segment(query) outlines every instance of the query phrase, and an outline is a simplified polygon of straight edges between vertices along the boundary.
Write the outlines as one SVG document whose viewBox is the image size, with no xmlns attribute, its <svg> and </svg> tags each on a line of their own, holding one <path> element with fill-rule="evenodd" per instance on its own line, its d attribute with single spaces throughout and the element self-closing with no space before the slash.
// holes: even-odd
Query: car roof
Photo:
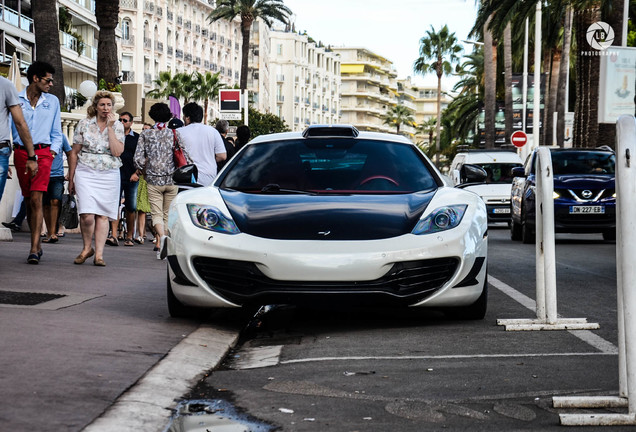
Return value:
<svg viewBox="0 0 636 432">
<path fill-rule="evenodd" d="M 250 141 L 250 145 L 265 142 L 298 139 L 331 138 L 336 139 L 343 138 L 366 139 L 386 141 L 415 145 L 409 139 L 401 135 L 377 132 L 359 131 L 352 125 L 345 125 L 340 124 L 336 125 L 314 125 L 310 126 L 302 132 L 286 132 L 263 135 L 257 137 Z M 343 132 L 350 134 L 345 136 Z"/>
</svg>

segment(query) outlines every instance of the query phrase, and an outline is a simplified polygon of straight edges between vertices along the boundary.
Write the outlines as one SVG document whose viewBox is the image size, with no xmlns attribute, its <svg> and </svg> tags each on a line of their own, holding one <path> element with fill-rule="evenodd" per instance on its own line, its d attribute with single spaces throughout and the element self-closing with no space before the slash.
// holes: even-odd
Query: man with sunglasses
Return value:
<svg viewBox="0 0 636 432">
<path fill-rule="evenodd" d="M 123 124 L 125 136 L 124 150 L 120 157 L 122 164 L 120 168 L 120 186 L 121 184 L 120 196 L 123 191 L 124 197 L 124 201 L 126 225 L 125 239 L 124 232 L 118 233 L 118 220 L 111 221 L 111 235 L 106 239 L 106 244 L 113 246 L 119 246 L 118 236 L 124 240 L 124 246 L 134 246 L 133 238 L 134 234 L 138 184 L 140 172 L 135 168 L 133 160 L 139 138 L 139 134 L 132 130 L 133 120 L 133 115 L 129 112 L 122 112 L 119 116 L 119 121 Z"/>
<path fill-rule="evenodd" d="M 40 234 L 42 230 L 43 212 L 42 198 L 48 187 L 52 162 L 56 154 L 62 150 L 62 136 L 60 103 L 56 96 L 48 94 L 53 84 L 53 75 L 55 71 L 52 65 L 41 61 L 34 61 L 27 70 L 27 77 L 29 84 L 19 95 L 19 102 L 32 139 L 35 154 L 30 157 L 18 132 L 15 121 L 11 123 L 14 146 L 14 162 L 22 193 L 25 198 L 29 226 L 31 233 L 31 247 L 27 260 L 28 264 L 38 264 L 42 255 Z M 37 161 L 37 173 L 32 177 L 26 168 L 29 161 Z"/>
</svg>

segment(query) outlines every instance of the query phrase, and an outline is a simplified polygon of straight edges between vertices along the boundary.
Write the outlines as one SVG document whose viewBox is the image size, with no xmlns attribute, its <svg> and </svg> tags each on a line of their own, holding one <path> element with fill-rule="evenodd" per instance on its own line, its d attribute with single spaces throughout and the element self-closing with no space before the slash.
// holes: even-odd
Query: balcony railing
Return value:
<svg viewBox="0 0 636 432">
<path fill-rule="evenodd" d="M 185 54 L 184 59 L 187 62 L 192 62 L 193 58 L 192 54 Z"/>
<path fill-rule="evenodd" d="M 151 49 L 152 45 L 152 42 L 150 38 L 146 37 L 144 37 L 143 46 L 146 49 Z"/>
<path fill-rule="evenodd" d="M 122 81 L 127 82 L 134 82 L 135 78 L 135 76 L 134 71 L 122 71 Z"/>
<path fill-rule="evenodd" d="M 154 13 L 155 6 L 153 2 L 144 1 L 144 11 L 150 13 Z"/>
<path fill-rule="evenodd" d="M 150 73 L 144 73 L 144 83 L 147 85 L 151 85 L 152 83 L 152 77 Z"/>
<path fill-rule="evenodd" d="M 166 15 L 168 20 L 171 22 L 173 21 L 174 17 L 173 12 L 171 10 L 167 9 Z"/>
<path fill-rule="evenodd" d="M 155 42 L 155 51 L 163 53 L 162 52 L 164 47 L 162 42 L 156 41 Z"/>
<path fill-rule="evenodd" d="M 121 8 L 132 9 L 137 9 L 137 0 L 120 0 L 119 4 Z"/>
<path fill-rule="evenodd" d="M 129 35 L 129 37 L 124 39 L 123 37 L 122 40 L 122 46 L 129 46 L 134 47 L 135 43 L 134 42 L 134 35 Z"/>
<path fill-rule="evenodd" d="M 5 6 L 4 8 L 0 8 L 0 12 L 3 21 L 21 29 L 28 32 L 33 33 L 33 20 L 27 16 L 19 14 L 18 12 L 12 9 Z"/>
<path fill-rule="evenodd" d="M 184 57 L 184 52 L 182 50 L 178 49 L 175 52 L 175 57 L 178 59 L 183 59 Z"/>
</svg>

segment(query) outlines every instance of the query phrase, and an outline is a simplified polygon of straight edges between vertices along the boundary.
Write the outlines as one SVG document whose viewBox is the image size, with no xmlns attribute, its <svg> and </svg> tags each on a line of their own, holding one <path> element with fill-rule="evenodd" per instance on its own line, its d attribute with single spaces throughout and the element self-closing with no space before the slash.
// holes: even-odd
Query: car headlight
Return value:
<svg viewBox="0 0 636 432">
<path fill-rule="evenodd" d="M 558 193 L 553 191 L 553 199 L 557 199 L 561 196 Z"/>
<path fill-rule="evenodd" d="M 191 220 L 195 226 L 212 231 L 229 234 L 238 234 L 240 232 L 235 223 L 231 219 L 227 217 L 217 208 L 213 206 L 196 204 L 187 204 L 187 207 Z"/>
<path fill-rule="evenodd" d="M 460 223 L 465 213 L 468 206 L 464 204 L 462 205 L 454 205 L 437 208 L 425 218 L 419 221 L 413 230 L 412 233 L 416 235 L 436 233 L 457 227 Z"/>
</svg>

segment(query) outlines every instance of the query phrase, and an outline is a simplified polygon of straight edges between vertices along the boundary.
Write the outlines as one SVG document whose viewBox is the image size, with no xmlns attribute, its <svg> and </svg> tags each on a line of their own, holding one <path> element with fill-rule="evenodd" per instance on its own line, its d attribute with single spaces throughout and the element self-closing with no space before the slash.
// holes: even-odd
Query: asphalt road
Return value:
<svg viewBox="0 0 636 432">
<path fill-rule="evenodd" d="M 510 241 L 507 229 L 491 227 L 489 242 L 490 301 L 488 314 L 483 321 L 467 322 L 451 320 L 434 311 L 328 310 L 324 309 L 274 308 L 253 324 L 241 342 L 227 358 L 223 367 L 215 371 L 184 399 L 225 400 L 261 427 L 287 431 L 416 431 L 429 430 L 464 431 L 561 430 L 559 414 L 582 410 L 553 409 L 552 396 L 591 395 L 616 395 L 618 391 L 618 366 L 617 362 L 615 244 L 603 242 L 600 235 L 557 236 L 557 282 L 559 315 L 568 318 L 583 318 L 600 324 L 600 330 L 508 332 L 496 324 L 499 318 L 534 318 L 534 310 L 527 307 L 535 297 L 535 246 Z M 592 430 L 588 427 L 569 427 L 569 430 Z M 612 430 L 633 430 L 633 427 L 613 427 Z"/>
<path fill-rule="evenodd" d="M 0 242 L 0 297 L 8 291 L 57 293 L 65 297 L 35 306 L 16 307 L 0 303 L 0 368 L 0 420 L 1 430 L 20 431 L 44 430 L 80 431 L 90 424 L 89 430 L 125 430 L 164 431 L 169 422 L 163 420 L 178 403 L 201 399 L 194 408 L 241 420 L 247 418 L 251 430 L 320 431 L 406 431 L 437 430 L 465 431 L 560 430 L 558 414 L 566 411 L 552 408 L 552 395 L 615 395 L 618 389 L 617 366 L 615 244 L 603 242 L 600 236 L 559 236 L 557 242 L 558 311 L 562 317 L 584 317 L 601 325 L 597 331 L 506 332 L 496 321 L 503 318 L 533 318 L 533 311 L 527 307 L 534 297 L 534 246 L 509 241 L 507 229 L 490 229 L 490 298 L 488 314 L 483 321 L 467 322 L 450 320 L 437 311 L 415 310 L 404 311 L 273 308 L 251 323 L 221 367 L 191 372 L 189 391 L 180 391 L 173 375 L 183 370 L 184 358 L 174 357 L 179 347 L 204 329 L 209 340 L 196 339 L 187 346 L 205 350 L 216 342 L 209 331 L 238 333 L 245 323 L 240 319 L 227 322 L 182 320 L 169 319 L 165 303 L 165 262 L 157 261 L 150 245 L 106 249 L 107 268 L 94 267 L 90 261 L 79 267 L 71 262 L 80 250 L 80 235 L 70 235 L 53 245 L 45 245 L 41 265 L 27 265 L 28 236 L 20 232 L 12 243 Z M 150 392 L 137 392 L 148 381 L 154 384 Z M 158 419 L 149 420 L 151 408 L 162 412 Z M 160 400 L 159 387 L 170 396 Z M 124 402 L 135 399 L 135 410 Z M 163 374 L 159 380 L 155 372 L 163 367 Z M 199 429 L 204 418 L 196 417 Z M 571 426 L 569 430 L 592 430 Z M 614 426 L 612 430 L 634 430 Z"/>
</svg>

